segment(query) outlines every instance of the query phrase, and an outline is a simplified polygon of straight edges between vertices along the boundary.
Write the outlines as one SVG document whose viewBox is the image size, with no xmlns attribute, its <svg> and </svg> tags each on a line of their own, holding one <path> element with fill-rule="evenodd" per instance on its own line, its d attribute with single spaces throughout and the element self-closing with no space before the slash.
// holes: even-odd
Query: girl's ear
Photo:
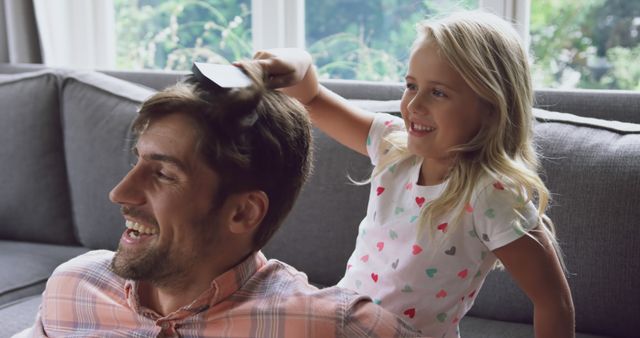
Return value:
<svg viewBox="0 0 640 338">
<path fill-rule="evenodd" d="M 228 227 L 230 231 L 235 234 L 244 234 L 252 232 L 259 226 L 268 211 L 269 203 L 269 199 L 265 192 L 258 190 L 236 194 L 229 197 L 228 203 L 230 203 L 231 211 L 229 218 Z"/>
</svg>

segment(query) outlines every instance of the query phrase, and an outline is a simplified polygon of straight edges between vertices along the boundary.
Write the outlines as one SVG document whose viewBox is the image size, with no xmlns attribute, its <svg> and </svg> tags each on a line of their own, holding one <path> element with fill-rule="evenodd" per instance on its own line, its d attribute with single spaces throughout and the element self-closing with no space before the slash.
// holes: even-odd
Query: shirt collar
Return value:
<svg viewBox="0 0 640 338">
<path fill-rule="evenodd" d="M 255 273 L 267 263 L 266 257 L 259 251 L 251 254 L 243 261 L 231 269 L 225 272 L 212 281 L 209 288 L 188 305 L 167 316 L 168 317 L 174 317 L 183 318 L 189 315 L 201 312 L 219 303 L 231 295 L 244 285 Z M 155 319 L 161 318 L 158 314 L 140 304 L 138 294 L 138 282 L 127 279 L 124 286 L 125 299 L 130 307 L 137 313 Z"/>
</svg>

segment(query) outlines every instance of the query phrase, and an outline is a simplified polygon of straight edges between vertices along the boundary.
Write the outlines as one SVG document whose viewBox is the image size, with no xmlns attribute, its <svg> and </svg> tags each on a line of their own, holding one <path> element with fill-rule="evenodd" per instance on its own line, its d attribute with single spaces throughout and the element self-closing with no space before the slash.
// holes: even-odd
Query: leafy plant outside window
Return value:
<svg viewBox="0 0 640 338">
<path fill-rule="evenodd" d="M 537 0 L 531 2 L 530 50 L 534 83 L 538 87 L 565 88 L 596 88 L 640 90 L 640 2 L 632 0 Z M 429 16 L 438 15 L 460 8 L 477 8 L 478 0 L 457 1 L 453 0 L 325 0 L 321 1 L 306 1 L 306 32 L 307 48 L 313 56 L 321 77 L 395 82 L 402 81 L 406 71 L 411 44 L 414 40 L 416 23 Z M 115 0 L 118 44 L 117 67 L 121 69 L 154 69 L 189 70 L 193 61 L 224 63 L 252 57 L 250 0 Z"/>
</svg>

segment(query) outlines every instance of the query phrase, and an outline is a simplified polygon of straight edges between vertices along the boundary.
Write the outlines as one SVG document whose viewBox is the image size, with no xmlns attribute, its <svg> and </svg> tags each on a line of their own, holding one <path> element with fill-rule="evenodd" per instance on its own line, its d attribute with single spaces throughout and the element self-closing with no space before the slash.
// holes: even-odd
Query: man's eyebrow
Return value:
<svg viewBox="0 0 640 338">
<path fill-rule="evenodd" d="M 174 165 L 179 169 L 184 172 L 188 172 L 188 166 L 183 162 L 177 158 L 169 155 L 158 153 L 152 153 L 146 154 L 141 156 L 143 159 L 148 160 L 168 163 Z M 135 146 L 132 151 L 135 156 L 140 157 L 138 150 Z"/>
</svg>

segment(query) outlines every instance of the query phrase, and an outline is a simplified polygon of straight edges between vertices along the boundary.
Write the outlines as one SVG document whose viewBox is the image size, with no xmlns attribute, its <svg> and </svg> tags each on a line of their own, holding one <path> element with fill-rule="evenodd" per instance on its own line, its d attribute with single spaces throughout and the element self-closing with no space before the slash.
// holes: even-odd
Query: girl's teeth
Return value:
<svg viewBox="0 0 640 338">
<path fill-rule="evenodd" d="M 426 126 L 413 123 L 412 125 L 414 130 L 419 131 L 431 131 L 435 130 L 435 128 Z"/>
</svg>

